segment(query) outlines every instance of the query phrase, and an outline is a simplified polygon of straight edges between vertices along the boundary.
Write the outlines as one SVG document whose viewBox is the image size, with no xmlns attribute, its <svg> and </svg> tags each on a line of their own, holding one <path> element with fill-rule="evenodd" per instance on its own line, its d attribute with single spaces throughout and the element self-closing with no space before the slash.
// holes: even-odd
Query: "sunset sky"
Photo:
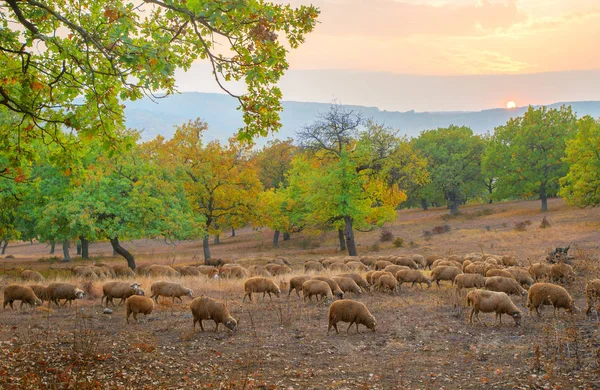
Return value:
<svg viewBox="0 0 600 390">
<path fill-rule="evenodd" d="M 301 48 L 290 53 L 290 69 L 281 84 L 285 100 L 330 102 L 335 99 L 345 104 L 358 104 L 402 111 L 413 109 L 418 111 L 473 110 L 506 106 L 507 101 L 515 101 L 518 106 L 578 100 L 600 100 L 600 52 L 597 47 L 600 36 L 600 2 L 595 0 L 306 0 L 283 1 L 295 5 L 312 3 L 321 9 L 320 23 Z M 216 92 L 206 64 L 197 64 L 188 74 L 179 76 L 180 90 Z"/>
</svg>

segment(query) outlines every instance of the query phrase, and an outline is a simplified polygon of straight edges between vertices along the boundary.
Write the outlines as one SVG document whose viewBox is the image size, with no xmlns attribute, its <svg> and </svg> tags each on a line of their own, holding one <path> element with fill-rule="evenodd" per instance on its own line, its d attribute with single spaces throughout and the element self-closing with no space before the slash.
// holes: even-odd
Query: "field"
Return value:
<svg viewBox="0 0 600 390">
<path fill-rule="evenodd" d="M 11 243 L 6 251 L 12 258 L 1 259 L 2 288 L 13 281 L 23 268 L 35 269 L 53 278 L 78 284 L 88 293 L 87 299 L 75 301 L 72 307 L 5 310 L 0 316 L 0 389 L 173 389 L 198 388 L 247 389 L 300 389 L 525 388 L 600 388 L 600 326 L 596 315 L 571 315 L 561 310 L 555 319 L 547 306 L 542 312 L 542 319 L 526 315 L 525 298 L 512 297 L 525 314 L 520 328 L 505 316 L 503 325 L 494 324 L 494 314 L 480 314 L 487 326 L 468 324 L 463 292 L 458 294 L 446 281 L 441 289 L 404 286 L 399 294 L 370 293 L 358 297 L 378 320 L 375 333 L 361 326 L 357 335 L 354 327 L 347 334 L 343 323 L 338 334 L 327 334 L 327 304 L 304 303 L 296 297 L 287 298 L 287 292 L 271 301 L 243 302 L 243 281 L 185 277 L 173 278 L 194 291 L 196 297 L 202 294 L 225 300 L 240 326 L 235 335 L 222 327 L 215 334 L 213 322 L 205 322 L 206 332 L 193 331 L 188 297 L 183 304 L 164 299 L 147 319 L 126 325 L 123 306 L 107 316 L 100 303 L 102 281 L 84 282 L 73 278 L 64 268 L 85 263 L 78 258 L 66 265 L 50 257 L 45 244 Z M 400 211 L 395 224 L 385 227 L 404 242 L 398 249 L 391 241 L 380 242 L 381 230 L 357 233 L 360 255 L 413 254 L 465 254 L 471 252 L 515 255 L 524 267 L 544 259 L 548 251 L 571 243 L 577 280 L 565 286 L 583 310 L 586 306 L 584 288 L 587 280 L 600 277 L 600 209 L 584 210 L 568 207 L 560 199 L 552 199 L 547 213 L 539 213 L 540 202 L 513 202 L 463 207 L 461 216 L 448 219 L 446 209 Z M 301 274 L 304 260 L 340 255 L 336 248 L 337 234 L 331 233 L 315 236 L 296 234 L 277 249 L 271 249 L 271 232 L 245 228 L 232 237 L 226 234 L 212 250 L 214 257 L 232 259 L 243 265 L 267 263 L 267 259 L 282 256 L 293 262 L 295 273 Z M 159 240 L 124 243 L 136 256 L 137 263 L 187 264 L 201 262 L 201 242 L 184 242 L 172 247 Z M 104 242 L 89 247 L 94 260 L 114 264 L 125 262 L 112 256 L 112 249 Z M 451 231 L 431 235 L 423 233 L 447 224 Z M 135 278 L 147 292 L 153 280 L 148 277 Z M 551 224 L 546 228 L 539 227 L 544 215 Z M 516 231 L 515 224 L 523 221 L 524 231 Z M 280 283 L 290 279 L 288 275 L 276 278 Z"/>
</svg>

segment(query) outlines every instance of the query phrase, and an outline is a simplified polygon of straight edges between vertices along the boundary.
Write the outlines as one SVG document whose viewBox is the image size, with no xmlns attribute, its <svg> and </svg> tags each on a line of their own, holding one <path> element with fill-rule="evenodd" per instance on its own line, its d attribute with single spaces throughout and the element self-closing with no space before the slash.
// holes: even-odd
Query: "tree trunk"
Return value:
<svg viewBox="0 0 600 390">
<path fill-rule="evenodd" d="M 450 214 L 453 215 L 458 215 L 459 213 L 459 206 L 461 202 L 461 201 L 458 196 L 454 193 L 450 193 L 448 197 L 448 207 L 450 210 Z"/>
<path fill-rule="evenodd" d="M 340 251 L 344 251 L 347 249 L 346 246 L 346 241 L 344 236 L 344 232 L 342 229 L 338 229 L 338 236 L 340 248 Z"/>
<path fill-rule="evenodd" d="M 279 246 L 279 241 L 280 231 L 276 230 L 274 231 L 273 240 L 273 246 L 274 248 L 278 248 Z"/>
<path fill-rule="evenodd" d="M 211 255 L 209 245 L 209 236 L 207 233 L 203 239 L 203 247 L 204 257 L 205 261 L 211 258 Z"/>
<path fill-rule="evenodd" d="M 113 252 L 112 257 L 114 257 L 118 256 L 118 255 L 117 251 L 113 248 Z"/>
<path fill-rule="evenodd" d="M 548 208 L 547 199 L 546 188 L 545 184 L 542 184 L 540 188 L 540 198 L 542 202 L 542 212 L 546 212 Z"/>
<path fill-rule="evenodd" d="M 1 254 L 4 255 L 8 244 L 8 240 L 4 240 L 2 243 Z"/>
<path fill-rule="evenodd" d="M 136 268 L 136 264 L 133 255 L 120 245 L 118 238 L 119 237 L 113 237 L 115 238 L 110 238 L 110 242 L 113 248 L 114 253 L 115 252 L 126 259 L 129 267 L 133 270 L 137 269 Z"/>
<path fill-rule="evenodd" d="M 289 232 L 284 232 L 283 235 L 283 240 L 285 241 L 289 241 L 291 238 L 291 236 Z"/>
<path fill-rule="evenodd" d="M 421 199 L 421 206 L 424 211 L 427 211 L 428 210 L 428 206 L 427 201 L 426 199 Z"/>
<path fill-rule="evenodd" d="M 77 241 L 76 244 L 76 253 L 77 255 L 81 255 L 82 245 L 80 241 Z"/>
<path fill-rule="evenodd" d="M 220 235 L 218 234 L 216 235 L 215 235 L 213 243 L 215 245 L 219 245 L 220 243 Z"/>
<path fill-rule="evenodd" d="M 234 227 L 232 227 L 231 232 L 232 230 L 231 237 L 235 237 L 236 236 L 236 232 Z"/>
<path fill-rule="evenodd" d="M 344 216 L 345 225 L 344 234 L 348 251 L 349 256 L 357 256 L 357 252 L 354 238 L 353 225 L 353 219 L 349 216 Z"/>
<path fill-rule="evenodd" d="M 548 210 L 547 197 L 544 197 L 541 199 L 542 203 L 542 212 L 546 212 Z"/>
<path fill-rule="evenodd" d="M 80 236 L 81 246 L 81 255 L 83 259 L 88 259 L 89 257 L 89 240 L 82 236 Z"/>
<path fill-rule="evenodd" d="M 55 251 L 55 242 L 51 242 L 50 245 L 50 254 L 53 255 Z"/>
<path fill-rule="evenodd" d="M 67 262 L 71 261 L 69 250 L 70 248 L 70 244 L 69 240 L 63 240 L 63 252 L 64 258 L 63 256 L 62 262 Z"/>
</svg>

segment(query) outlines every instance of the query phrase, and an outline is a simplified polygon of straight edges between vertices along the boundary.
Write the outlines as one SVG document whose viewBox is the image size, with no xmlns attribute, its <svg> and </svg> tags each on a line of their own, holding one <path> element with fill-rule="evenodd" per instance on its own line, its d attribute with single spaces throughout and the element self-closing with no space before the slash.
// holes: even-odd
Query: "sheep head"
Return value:
<svg viewBox="0 0 600 390">
<path fill-rule="evenodd" d="M 85 295 L 85 294 L 82 290 L 78 289 L 75 290 L 75 295 L 77 299 L 83 299 Z"/>
<path fill-rule="evenodd" d="M 521 317 L 521 313 L 520 312 L 516 312 L 512 314 L 512 316 L 515 322 L 515 326 L 520 326 Z"/>
<path fill-rule="evenodd" d="M 225 326 L 233 332 L 235 332 L 237 329 L 237 321 L 231 317 L 230 318 L 230 319 L 224 323 Z"/>
<path fill-rule="evenodd" d="M 193 298 L 193 290 L 188 288 L 187 291 L 187 295 L 188 295 Z"/>
</svg>

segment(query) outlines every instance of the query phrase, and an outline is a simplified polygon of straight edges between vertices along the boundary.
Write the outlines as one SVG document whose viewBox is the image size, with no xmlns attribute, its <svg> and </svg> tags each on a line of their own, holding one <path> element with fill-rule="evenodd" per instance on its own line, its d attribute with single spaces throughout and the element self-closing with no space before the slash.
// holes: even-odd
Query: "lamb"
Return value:
<svg viewBox="0 0 600 390">
<path fill-rule="evenodd" d="M 358 295 L 362 294 L 361 288 L 358 285 L 353 279 L 346 277 L 336 276 L 338 277 L 333 277 L 332 280 L 336 282 L 336 283 L 342 291 L 343 293 L 347 293 L 350 292 Z"/>
<path fill-rule="evenodd" d="M 202 320 L 212 320 L 216 323 L 215 332 L 217 332 L 220 323 L 222 323 L 233 332 L 235 332 L 237 328 L 237 320 L 231 316 L 225 304 L 223 302 L 207 297 L 203 296 L 194 299 L 191 303 L 190 307 L 193 317 L 193 330 L 195 331 L 196 322 L 199 322 L 201 330 L 204 331 Z"/>
<path fill-rule="evenodd" d="M 519 326 L 522 315 L 521 310 L 515 305 L 507 294 L 502 292 L 497 292 L 482 290 L 473 290 L 468 293 L 466 297 L 466 306 L 472 306 L 469 316 L 469 323 L 472 323 L 473 316 L 474 314 L 481 324 L 484 324 L 479 317 L 479 312 L 487 313 L 492 312 L 496 312 L 496 318 L 502 324 L 501 320 L 502 314 L 507 314 L 512 316 L 515 322 L 515 326 Z"/>
<path fill-rule="evenodd" d="M 299 276 L 295 276 L 290 279 L 289 284 L 289 288 L 288 297 L 290 296 L 292 291 L 295 290 L 296 294 L 300 297 L 299 292 L 303 290 L 302 289 L 303 283 L 310 279 L 312 277 L 305 275 L 301 275 Z"/>
<path fill-rule="evenodd" d="M 396 272 L 395 276 L 399 284 L 398 288 L 400 288 L 403 283 L 412 283 L 411 287 L 415 285 L 417 282 L 423 290 L 422 283 L 427 283 L 428 287 L 431 288 L 431 280 L 422 273 L 416 270 L 409 269 L 407 270 L 400 270 Z"/>
<path fill-rule="evenodd" d="M 118 264 L 120 265 L 114 265 L 113 268 L 114 272 L 117 277 L 133 277 L 136 275 L 134 271 L 126 265 Z"/>
<path fill-rule="evenodd" d="M 28 286 L 15 284 L 7 285 L 4 291 L 4 296 L 3 309 L 5 310 L 7 304 L 10 304 L 10 308 L 14 310 L 13 302 L 16 300 L 21 300 L 20 309 L 22 309 L 24 303 L 34 307 L 42 304 L 42 302 L 36 295 L 32 289 Z"/>
<path fill-rule="evenodd" d="M 25 280 L 30 280 L 38 282 L 44 282 L 45 279 L 39 272 L 31 270 L 24 270 L 21 274 L 22 279 Z"/>
<path fill-rule="evenodd" d="M 119 306 L 128 298 L 133 295 L 144 295 L 144 291 L 140 288 L 141 286 L 137 283 L 130 284 L 126 282 L 108 282 L 103 284 L 102 288 L 103 290 L 103 295 L 101 298 L 101 306 L 105 298 L 106 300 L 106 306 L 108 308 L 109 302 L 114 306 L 116 306 L 113 301 L 113 298 L 120 298 Z"/>
<path fill-rule="evenodd" d="M 500 276 L 514 279 L 516 280 L 512 273 L 507 270 L 501 269 L 491 269 L 487 271 L 485 276 L 487 277 Z"/>
<path fill-rule="evenodd" d="M 312 278 L 312 279 L 326 282 L 330 287 L 332 291 L 332 294 L 340 299 L 343 299 L 343 292 L 334 280 L 328 277 L 322 276 L 317 276 Z"/>
<path fill-rule="evenodd" d="M 152 313 L 154 308 L 154 304 L 153 300 L 147 297 L 138 295 L 134 295 L 127 298 L 126 303 L 126 320 L 129 324 L 129 318 L 132 313 L 134 318 L 137 323 L 137 314 L 143 314 L 146 316 Z"/>
<path fill-rule="evenodd" d="M 244 284 L 245 296 L 244 294 L 243 301 L 247 296 L 251 302 L 252 300 L 252 293 L 263 293 L 263 302 L 266 294 L 269 294 L 270 300 L 272 300 L 271 294 L 275 294 L 278 298 L 281 292 L 279 287 L 275 283 L 272 279 L 267 278 L 263 277 L 253 277 L 246 280 Z"/>
<path fill-rule="evenodd" d="M 577 309 L 574 304 L 574 301 L 566 289 L 561 286 L 550 283 L 534 283 L 529 290 L 527 300 L 527 307 L 530 313 L 535 310 L 539 317 L 542 317 L 538 309 L 540 305 L 552 305 L 554 308 L 554 313 L 555 317 L 557 308 L 563 308 L 572 315 Z"/>
<path fill-rule="evenodd" d="M 324 271 L 324 267 L 320 262 L 314 261 L 306 261 L 304 265 L 304 269 L 305 273 L 310 272 L 320 272 Z"/>
<path fill-rule="evenodd" d="M 556 263 L 551 265 L 550 270 L 550 281 L 558 281 L 556 282 L 566 281 L 574 278 L 575 274 L 573 269 L 570 265 L 563 263 Z"/>
<path fill-rule="evenodd" d="M 85 293 L 81 290 L 77 288 L 73 285 L 66 283 L 52 283 L 47 286 L 47 292 L 49 300 L 49 306 L 51 301 L 58 305 L 61 299 L 65 299 L 63 306 L 68 302 L 72 307 L 72 301 L 76 299 L 83 299 Z"/>
<path fill-rule="evenodd" d="M 477 274 L 461 274 L 456 276 L 453 283 L 457 290 L 464 288 L 482 288 L 485 286 L 486 278 L 480 274 L 476 273 Z"/>
<path fill-rule="evenodd" d="M 421 255 L 417 254 L 413 254 L 412 259 L 420 268 L 425 268 L 426 264 L 425 258 Z"/>
<path fill-rule="evenodd" d="M 328 313 L 328 335 L 332 326 L 339 335 L 339 331 L 337 325 L 338 322 L 350 322 L 346 332 L 349 332 L 350 327 L 354 324 L 356 324 L 357 333 L 359 334 L 358 325 L 361 324 L 372 330 L 374 333 L 376 326 L 376 321 L 374 317 L 363 303 L 346 299 L 331 303 Z"/>
<path fill-rule="evenodd" d="M 474 263 L 469 265 L 464 269 L 464 273 L 468 273 L 472 274 L 477 273 L 483 275 L 481 276 L 485 276 L 485 264 L 483 263 Z"/>
<path fill-rule="evenodd" d="M 459 268 L 451 266 L 438 266 L 432 270 L 431 277 L 432 282 L 436 282 L 439 289 L 441 287 L 439 283 L 440 281 L 445 280 L 453 282 L 456 276 L 463 273 Z"/>
<path fill-rule="evenodd" d="M 587 304 L 586 315 L 590 315 L 589 314 L 592 308 L 597 301 L 600 296 L 600 279 L 594 279 L 587 282 L 586 287 L 586 300 Z"/>
<path fill-rule="evenodd" d="M 500 276 L 487 277 L 485 284 L 485 288 L 488 290 L 500 292 L 504 292 L 508 294 L 515 294 L 523 296 L 527 294 L 527 290 L 523 289 L 520 284 L 513 277 L 509 278 Z"/>
<path fill-rule="evenodd" d="M 541 278 L 542 278 L 546 276 L 550 273 L 550 265 L 543 263 L 533 263 L 535 264 L 531 264 L 528 270 L 529 273 L 535 281 L 537 281 Z"/>
<path fill-rule="evenodd" d="M 507 269 L 508 272 L 512 274 L 515 279 L 523 286 L 529 288 L 534 282 L 533 278 L 531 276 L 526 269 L 518 267 L 512 267 Z"/>
<path fill-rule="evenodd" d="M 30 285 L 29 287 L 33 290 L 35 294 L 42 302 L 49 301 L 48 290 L 47 292 L 47 287 L 46 287 L 42 285 Z"/>
<path fill-rule="evenodd" d="M 172 303 L 174 303 L 174 299 L 178 298 L 182 303 L 183 301 L 181 297 L 187 295 L 193 298 L 193 290 L 184 287 L 178 283 L 160 281 L 152 284 L 151 287 L 151 297 L 158 305 L 158 297 L 163 296 L 172 298 Z"/>
<path fill-rule="evenodd" d="M 398 286 L 398 283 L 395 277 L 390 274 L 385 274 L 387 275 L 382 275 L 378 280 L 376 287 L 377 290 L 382 291 L 388 290 L 388 289 L 393 293 L 395 292 Z"/>
<path fill-rule="evenodd" d="M 376 262 L 375 267 L 376 270 L 382 270 L 389 265 L 392 265 L 393 263 L 387 260 L 380 260 Z"/>
<path fill-rule="evenodd" d="M 340 277 L 346 277 L 352 279 L 364 292 L 369 291 L 369 285 L 367 281 L 363 277 L 358 274 L 354 273 L 349 273 L 345 274 L 337 275 Z"/>
<path fill-rule="evenodd" d="M 330 303 L 333 299 L 333 294 L 330 287 L 328 283 L 324 282 L 325 281 L 311 279 L 304 282 L 302 286 L 303 296 L 304 302 L 307 298 L 312 302 L 312 295 L 316 296 L 318 302 L 320 297 L 323 297 L 323 301 L 325 298 Z"/>
<path fill-rule="evenodd" d="M 151 276 L 155 277 L 160 276 L 177 276 L 180 274 L 176 270 L 169 266 L 163 265 L 151 265 L 149 268 L 149 272 Z"/>
<path fill-rule="evenodd" d="M 263 266 L 259 265 L 254 265 L 247 268 L 250 274 L 250 276 L 255 276 L 270 277 L 274 276 Z"/>
<path fill-rule="evenodd" d="M 358 261 L 351 261 L 347 263 L 346 264 L 346 265 L 350 270 L 355 271 L 362 272 L 366 272 L 368 269 L 362 262 Z"/>
</svg>

